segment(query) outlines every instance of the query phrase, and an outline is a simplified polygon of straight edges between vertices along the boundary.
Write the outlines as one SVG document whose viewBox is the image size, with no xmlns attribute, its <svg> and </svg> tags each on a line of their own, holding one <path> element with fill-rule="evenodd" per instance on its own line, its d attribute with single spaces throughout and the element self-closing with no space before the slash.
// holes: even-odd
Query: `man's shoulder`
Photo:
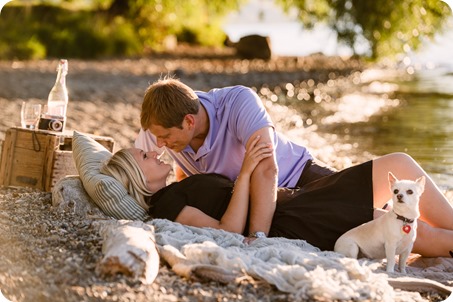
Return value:
<svg viewBox="0 0 453 302">
<path fill-rule="evenodd" d="M 195 91 L 196 95 L 200 97 L 209 98 L 209 96 L 225 95 L 233 93 L 236 93 L 244 91 L 248 91 L 252 92 L 253 90 L 249 87 L 241 85 L 236 85 L 232 86 L 228 86 L 219 88 L 214 88 L 206 92 L 207 91 Z"/>
</svg>

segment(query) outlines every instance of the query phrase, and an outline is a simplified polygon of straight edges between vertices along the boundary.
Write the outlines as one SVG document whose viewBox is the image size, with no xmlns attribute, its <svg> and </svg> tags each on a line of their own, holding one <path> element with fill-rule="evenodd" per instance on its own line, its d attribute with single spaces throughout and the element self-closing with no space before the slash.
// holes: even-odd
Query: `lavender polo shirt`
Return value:
<svg viewBox="0 0 453 302">
<path fill-rule="evenodd" d="M 154 150 L 161 154 L 164 150 L 171 156 L 186 175 L 213 173 L 223 174 L 233 180 L 238 176 L 244 157 L 246 143 L 254 132 L 265 127 L 274 127 L 271 119 L 257 94 L 252 89 L 242 86 L 234 86 L 218 89 L 214 89 L 208 92 L 196 92 L 209 117 L 210 128 L 204 143 L 196 153 L 189 145 L 179 153 L 165 147 L 157 148 L 155 136 L 148 131 L 141 129 L 135 142 L 135 147 L 147 151 Z M 281 134 L 274 131 L 274 139 L 276 151 L 276 159 L 278 166 L 278 187 L 291 187 L 295 186 L 307 161 L 312 158 L 306 148 L 288 140 Z"/>
</svg>

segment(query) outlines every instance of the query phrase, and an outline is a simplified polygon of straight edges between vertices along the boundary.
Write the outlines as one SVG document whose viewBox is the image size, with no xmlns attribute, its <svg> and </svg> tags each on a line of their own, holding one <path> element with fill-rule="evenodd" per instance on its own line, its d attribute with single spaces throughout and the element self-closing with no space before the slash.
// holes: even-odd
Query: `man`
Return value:
<svg viewBox="0 0 453 302">
<path fill-rule="evenodd" d="M 175 172 L 179 180 L 188 175 L 203 173 L 218 173 L 226 176 L 233 180 L 238 176 L 247 146 L 254 137 L 260 136 L 260 143 L 273 144 L 274 156 L 260 162 L 252 175 L 250 187 L 250 237 L 265 237 L 268 233 L 275 208 L 277 186 L 286 187 L 296 187 L 302 172 L 308 161 L 311 165 L 312 157 L 305 147 L 295 144 L 276 132 L 270 118 L 257 94 L 249 88 L 242 86 L 235 86 L 212 90 L 208 92 L 194 91 L 178 80 L 171 78 L 164 78 L 153 84 L 147 89 L 142 106 L 141 119 L 142 128 L 136 141 L 136 147 L 145 150 L 155 150 L 162 153 L 165 149 L 174 160 L 177 166 Z"/>
</svg>

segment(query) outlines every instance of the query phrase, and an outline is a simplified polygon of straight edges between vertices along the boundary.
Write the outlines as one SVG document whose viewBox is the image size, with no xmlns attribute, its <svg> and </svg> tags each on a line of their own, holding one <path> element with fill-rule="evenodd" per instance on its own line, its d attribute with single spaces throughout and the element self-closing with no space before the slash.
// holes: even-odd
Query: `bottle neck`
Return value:
<svg viewBox="0 0 453 302">
<path fill-rule="evenodd" d="M 65 85 L 67 70 L 66 72 L 61 64 L 58 69 L 57 77 L 56 80 L 55 84 L 65 86 L 66 84 Z"/>
</svg>

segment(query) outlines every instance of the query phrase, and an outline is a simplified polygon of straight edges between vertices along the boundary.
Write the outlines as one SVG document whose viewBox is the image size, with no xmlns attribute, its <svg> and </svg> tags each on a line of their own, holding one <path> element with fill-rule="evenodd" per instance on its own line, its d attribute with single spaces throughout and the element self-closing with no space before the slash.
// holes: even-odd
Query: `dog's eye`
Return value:
<svg viewBox="0 0 453 302">
<path fill-rule="evenodd" d="M 399 192 L 398 188 L 397 190 L 396 188 L 393 192 L 394 194 L 398 194 Z"/>
<path fill-rule="evenodd" d="M 412 195 L 413 194 L 413 190 L 408 190 L 405 192 L 409 195 Z"/>
</svg>

